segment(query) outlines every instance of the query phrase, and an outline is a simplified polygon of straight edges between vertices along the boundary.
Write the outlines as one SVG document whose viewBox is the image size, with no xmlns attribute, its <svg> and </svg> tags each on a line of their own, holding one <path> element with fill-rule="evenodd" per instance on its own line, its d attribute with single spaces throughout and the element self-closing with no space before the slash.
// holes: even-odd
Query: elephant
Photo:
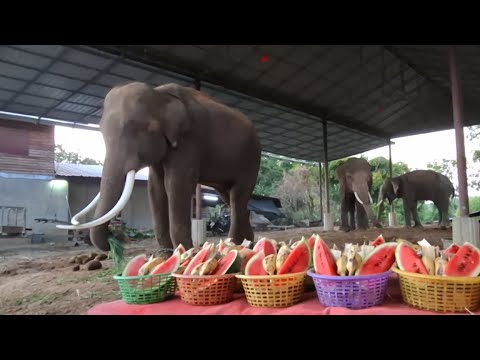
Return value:
<svg viewBox="0 0 480 360">
<path fill-rule="evenodd" d="M 357 229 L 368 229 L 369 219 L 376 228 L 381 228 L 382 226 L 374 214 L 371 206 L 373 202 L 370 192 L 372 188 L 372 173 L 369 162 L 362 158 L 350 158 L 336 169 L 336 174 L 340 184 L 341 206 L 341 223 L 340 230 L 347 232 L 356 228 L 355 223 L 355 209 L 357 216 Z"/>
<path fill-rule="evenodd" d="M 378 212 L 378 217 L 381 218 L 384 210 L 384 202 L 387 198 L 390 204 L 397 198 L 402 198 L 404 211 L 405 224 L 406 228 L 411 226 L 411 218 L 413 215 L 414 227 L 423 227 L 419 219 L 417 209 L 417 201 L 422 200 L 428 200 L 433 201 L 439 212 L 439 226 L 444 229 L 448 226 L 448 219 L 449 199 L 454 197 L 455 191 L 453 184 L 447 177 L 440 173 L 430 170 L 414 170 L 396 177 L 386 178 L 380 189 L 379 194 L 378 203 L 379 207 Z"/>
<path fill-rule="evenodd" d="M 99 193 L 88 206 L 71 219 L 72 225 L 58 227 L 71 229 L 90 228 L 90 237 L 94 246 L 103 251 L 109 251 L 108 238 L 110 234 L 108 223 L 126 205 L 133 190 L 135 173 L 148 166 L 148 195 L 156 239 L 161 248 L 173 248 L 181 244 L 186 248 L 192 248 L 191 227 L 191 201 L 198 183 L 215 188 L 231 210 L 231 225 L 228 236 L 238 245 L 245 239 L 253 241 L 253 232 L 250 222 L 247 205 L 255 187 L 260 166 L 262 148 L 253 122 L 244 114 L 193 88 L 172 83 L 154 87 L 142 82 L 135 81 L 114 87 L 105 96 L 100 124 L 100 130 L 105 144 L 106 152 Z M 78 218 L 96 207 L 94 220 L 80 225 Z"/>
</svg>

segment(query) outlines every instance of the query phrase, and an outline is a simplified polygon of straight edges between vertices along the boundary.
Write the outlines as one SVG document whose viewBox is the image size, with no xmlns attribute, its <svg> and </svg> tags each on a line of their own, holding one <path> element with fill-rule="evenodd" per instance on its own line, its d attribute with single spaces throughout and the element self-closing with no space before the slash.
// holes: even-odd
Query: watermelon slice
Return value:
<svg viewBox="0 0 480 360">
<path fill-rule="evenodd" d="M 214 246 L 214 244 L 207 244 L 209 245 L 203 247 L 192 259 L 188 264 L 184 272 L 184 275 L 191 275 L 192 270 L 198 265 L 204 262 L 208 259 L 211 254 L 212 249 Z"/>
<path fill-rule="evenodd" d="M 460 246 L 456 244 L 453 243 L 443 251 L 444 255 L 448 258 L 450 256 L 452 256 L 456 254 L 460 248 Z"/>
<path fill-rule="evenodd" d="M 398 268 L 403 271 L 422 274 L 429 275 L 429 273 L 423 262 L 421 258 L 413 248 L 407 244 L 402 241 L 397 247 L 395 251 L 395 258 Z"/>
<path fill-rule="evenodd" d="M 140 269 L 148 260 L 147 256 L 145 254 L 141 254 L 136 256 L 128 262 L 123 271 L 122 276 L 126 277 L 129 276 L 137 276 L 140 274 L 138 274 Z"/>
<path fill-rule="evenodd" d="M 273 254 L 277 255 L 276 245 L 273 241 L 273 240 L 265 238 L 261 238 L 255 245 L 253 249 L 253 251 L 257 252 L 261 252 L 262 251 L 262 249 L 265 254 L 265 256 Z"/>
<path fill-rule="evenodd" d="M 256 252 L 250 249 L 246 248 L 243 249 L 239 251 L 239 253 L 242 258 L 242 264 L 240 270 L 243 273 L 248 262 L 256 253 Z"/>
<path fill-rule="evenodd" d="M 251 276 L 260 275 L 268 275 L 268 274 L 264 268 L 263 264 L 263 260 L 266 256 L 264 252 L 262 251 L 258 251 L 260 252 L 256 252 L 254 256 L 250 259 L 246 265 L 245 270 L 245 275 Z"/>
<path fill-rule="evenodd" d="M 370 245 L 374 247 L 376 247 L 380 245 L 385 243 L 385 240 L 382 234 L 380 234 Z"/>
<path fill-rule="evenodd" d="M 308 239 L 308 243 L 310 247 L 310 248 L 312 251 L 312 253 L 315 245 L 316 236 L 317 236 L 316 234 L 312 234 L 312 236 Z"/>
<path fill-rule="evenodd" d="M 300 272 L 304 272 L 308 270 L 310 266 L 311 262 L 311 251 L 310 246 L 308 241 L 304 239 L 293 249 L 277 273 L 278 275 L 299 273 Z"/>
<path fill-rule="evenodd" d="M 239 262 L 240 260 L 239 252 L 236 250 L 232 250 L 226 255 L 220 259 L 216 268 L 212 275 L 223 275 L 229 273 L 234 273 L 239 272 L 241 265 Z"/>
<path fill-rule="evenodd" d="M 149 275 L 153 275 L 171 273 L 175 272 L 180 267 L 181 261 L 181 255 L 178 251 L 169 258 L 160 264 L 154 267 L 150 273 L 149 274 Z"/>
<path fill-rule="evenodd" d="M 316 235 L 315 246 L 314 245 L 313 256 L 314 268 L 316 273 L 322 275 L 331 275 L 333 276 L 337 275 L 337 270 L 336 261 L 334 256 L 323 239 L 321 239 L 319 235 Z"/>
<path fill-rule="evenodd" d="M 480 275 L 480 250 L 472 244 L 468 242 L 466 242 L 460 246 L 458 250 L 455 254 L 446 265 L 444 274 L 447 276 L 463 277 L 474 277 Z"/>
<path fill-rule="evenodd" d="M 187 251 L 186 250 L 182 244 L 179 244 L 175 250 L 174 249 L 174 253 L 177 252 L 181 253 L 179 254 L 183 254 Z"/>
<path fill-rule="evenodd" d="M 391 269 L 395 261 L 395 251 L 399 243 L 393 242 L 388 242 L 376 246 L 373 251 L 368 254 L 362 262 L 355 275 L 370 275 L 383 273 Z"/>
</svg>

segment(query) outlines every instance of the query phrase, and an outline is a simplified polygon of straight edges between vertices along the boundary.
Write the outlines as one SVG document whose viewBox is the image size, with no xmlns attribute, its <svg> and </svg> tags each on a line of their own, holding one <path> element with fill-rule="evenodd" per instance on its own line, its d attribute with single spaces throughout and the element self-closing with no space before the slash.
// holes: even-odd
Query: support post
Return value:
<svg viewBox="0 0 480 360">
<path fill-rule="evenodd" d="M 463 103 L 460 79 L 458 68 L 455 45 L 449 45 L 449 56 L 451 87 L 454 128 L 455 130 L 457 161 L 458 188 L 460 207 L 460 216 L 453 219 L 452 226 L 452 232 L 453 242 L 457 244 L 462 244 L 468 242 L 480 247 L 480 232 L 479 217 L 469 217 L 468 190 L 466 167 L 466 163 L 463 126 Z"/>
<path fill-rule="evenodd" d="M 324 176 L 325 198 L 325 202 L 324 217 L 323 222 L 325 231 L 330 231 L 334 229 L 333 222 L 333 217 L 330 212 L 329 191 L 329 182 L 328 159 L 328 155 L 327 124 L 326 120 L 323 120 L 323 138 L 324 168 Z"/>
<path fill-rule="evenodd" d="M 202 191 L 201 184 L 196 184 L 195 201 L 196 206 L 195 209 L 195 219 L 192 219 L 192 241 L 194 246 L 199 246 L 203 244 L 206 240 L 206 223 L 205 219 L 202 219 Z M 195 88 L 200 91 L 201 88 L 201 82 L 197 77 L 195 80 Z"/>
<path fill-rule="evenodd" d="M 468 217 L 469 213 L 467 176 L 466 171 L 466 164 L 464 138 L 463 125 L 463 103 L 459 73 L 457 63 L 455 46 L 451 45 L 449 47 L 449 56 L 451 84 L 452 103 L 453 109 L 453 118 L 455 131 L 456 141 L 457 169 L 459 189 L 460 211 L 460 216 L 464 217 Z"/>
<path fill-rule="evenodd" d="M 394 200 L 390 205 L 390 211 L 388 215 L 389 228 L 390 227 L 395 227 L 397 224 L 397 220 L 394 205 Z M 392 151 L 391 153 L 391 140 L 389 140 L 389 177 L 392 178 L 393 176 Z"/>
<path fill-rule="evenodd" d="M 320 162 L 318 162 L 319 170 L 319 188 L 320 194 L 319 192 L 320 198 L 320 215 L 322 221 L 323 219 L 323 200 L 322 177 L 322 163 Z"/>
</svg>

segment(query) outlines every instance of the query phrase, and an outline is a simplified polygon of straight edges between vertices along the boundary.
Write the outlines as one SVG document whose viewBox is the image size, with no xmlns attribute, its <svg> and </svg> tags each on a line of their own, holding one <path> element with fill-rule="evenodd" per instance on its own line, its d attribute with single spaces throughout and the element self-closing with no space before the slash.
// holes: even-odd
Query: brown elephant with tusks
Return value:
<svg viewBox="0 0 480 360">
<path fill-rule="evenodd" d="M 384 210 L 384 202 L 387 198 L 390 204 L 397 198 L 402 198 L 404 210 L 405 226 L 410 228 L 412 216 L 414 221 L 414 227 L 423 227 L 419 219 L 417 208 L 417 201 L 424 200 L 429 200 L 433 202 L 439 211 L 439 226 L 444 229 L 449 225 L 448 214 L 449 204 L 450 198 L 454 198 L 455 190 L 453 184 L 447 177 L 440 173 L 430 170 L 414 170 L 396 177 L 390 178 L 386 178 L 380 189 L 379 194 L 378 203 L 379 207 L 378 212 L 378 217 L 382 218 Z"/>
<path fill-rule="evenodd" d="M 373 202 L 370 192 L 372 188 L 372 173 L 369 162 L 362 158 L 350 158 L 336 169 L 336 173 L 340 184 L 341 206 L 341 225 L 340 230 L 345 231 L 355 230 L 355 228 L 364 229 L 368 229 L 368 219 L 375 226 L 380 229 L 382 226 L 374 214 L 371 206 Z M 357 226 L 355 226 L 355 208 L 357 213 Z"/>
<path fill-rule="evenodd" d="M 133 190 L 135 173 L 145 167 L 149 168 L 148 188 L 150 205 L 156 238 L 161 247 L 171 248 L 182 244 L 187 248 L 192 247 L 191 230 L 191 202 L 197 183 L 215 188 L 231 209 L 231 224 L 229 236 L 239 245 L 244 239 L 253 240 L 253 231 L 250 224 L 247 205 L 256 184 L 261 158 L 261 146 L 253 123 L 242 113 L 216 101 L 203 93 L 192 88 L 169 84 L 154 88 L 142 82 L 134 82 L 121 86 L 114 87 L 105 97 L 100 128 L 106 147 L 106 153 L 99 194 L 86 208 L 72 218 L 71 225 L 57 227 L 69 229 L 91 228 L 90 237 L 94 246 L 103 251 L 109 251 L 108 238 L 109 234 L 108 223 L 124 208 Z M 81 225 L 78 219 L 96 207 L 95 220 Z"/>
</svg>

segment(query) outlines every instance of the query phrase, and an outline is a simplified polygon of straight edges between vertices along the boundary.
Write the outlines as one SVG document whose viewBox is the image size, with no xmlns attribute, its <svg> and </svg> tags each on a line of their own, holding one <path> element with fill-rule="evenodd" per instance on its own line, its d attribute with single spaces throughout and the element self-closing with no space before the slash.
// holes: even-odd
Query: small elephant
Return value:
<svg viewBox="0 0 480 360">
<path fill-rule="evenodd" d="M 418 216 L 417 205 L 417 201 L 422 200 L 428 200 L 433 201 L 438 210 L 440 219 L 439 222 L 440 227 L 444 229 L 448 226 L 449 222 L 448 218 L 449 200 L 455 196 L 455 190 L 453 184 L 446 176 L 432 170 L 414 170 L 393 178 L 386 178 L 380 189 L 379 194 L 378 203 L 379 207 L 378 212 L 378 217 L 381 218 L 384 210 L 384 202 L 387 198 L 390 204 L 397 198 L 402 198 L 404 210 L 405 226 L 410 228 L 411 224 L 411 217 L 413 217 L 415 227 L 423 227 Z"/>
<path fill-rule="evenodd" d="M 251 227 L 247 205 L 255 186 L 259 170 L 261 157 L 261 145 L 254 125 L 244 114 L 213 99 L 205 94 L 190 87 L 168 84 L 154 88 L 142 82 L 133 82 L 122 86 L 115 87 L 106 95 L 100 127 L 106 147 L 106 154 L 99 194 L 86 208 L 72 218 L 72 225 L 58 227 L 71 229 L 90 228 L 90 236 L 93 244 L 100 250 L 109 251 L 108 223 L 126 205 L 133 189 L 135 173 L 145 167 L 149 167 L 148 190 L 156 239 L 161 247 L 170 248 L 183 244 L 187 248 L 192 247 L 191 230 L 191 202 L 197 183 L 215 188 L 231 210 L 231 224 L 228 236 L 238 245 L 245 239 L 253 240 L 253 231 Z M 96 206 L 95 221 L 80 225 L 77 219 Z"/>
<path fill-rule="evenodd" d="M 336 169 L 336 174 L 340 184 L 341 204 L 341 223 L 340 230 L 345 231 L 355 230 L 355 209 L 357 216 L 357 229 L 367 229 L 369 224 L 369 219 L 373 223 L 376 228 L 381 228 L 382 226 L 374 214 L 371 206 L 373 202 L 370 192 L 372 188 L 372 173 L 369 162 L 362 158 L 350 158 Z"/>
</svg>

